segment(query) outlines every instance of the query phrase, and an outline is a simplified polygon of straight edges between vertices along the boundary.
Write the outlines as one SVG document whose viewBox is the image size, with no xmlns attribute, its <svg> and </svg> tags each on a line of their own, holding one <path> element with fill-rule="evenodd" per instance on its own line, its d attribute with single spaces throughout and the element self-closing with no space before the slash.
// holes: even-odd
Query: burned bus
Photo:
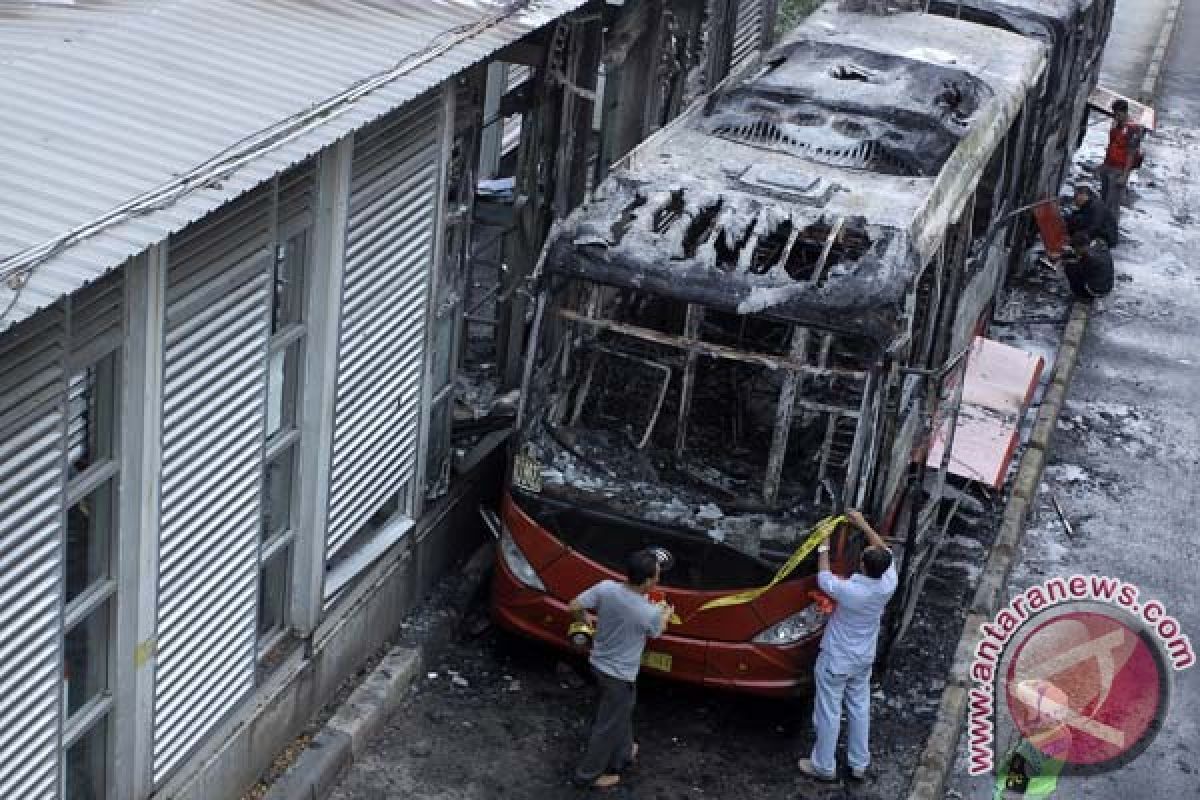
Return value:
<svg viewBox="0 0 1200 800">
<path fill-rule="evenodd" d="M 1069 169 L 1074 153 L 1086 133 L 1088 101 L 1098 82 L 1103 51 L 1112 23 L 1115 0 L 931 0 L 928 7 L 930 12 L 1026 36 L 1042 42 L 1047 46 L 1048 65 L 1041 83 L 1027 102 L 1027 107 L 1037 110 L 1031 129 L 1030 159 L 1024 164 L 1024 184 L 1020 205 L 1026 205 L 1056 194 Z M 1022 254 L 1033 230 L 1031 220 L 1023 218 L 1009 232 L 1015 254 Z"/>
<path fill-rule="evenodd" d="M 1045 76 L 1047 48 L 1033 39 L 950 18 L 911 13 L 871 16 L 838 11 L 830 2 L 749 70 L 741 72 L 626 157 L 576 212 L 555 226 L 535 276 L 535 304 L 509 479 L 499 512 L 484 512 L 499 540 L 492 613 L 502 627 L 565 648 L 569 599 L 601 578 L 618 576 L 630 551 L 655 547 L 667 566 L 661 585 L 679 617 L 647 648 L 647 669 L 685 682 L 768 695 L 787 695 L 808 682 L 828 606 L 815 584 L 815 555 L 778 583 L 771 583 L 815 522 L 848 506 L 862 508 L 894 542 L 903 582 L 897 619 L 910 612 L 935 550 L 946 465 L 925 466 L 934 433 L 954 429 L 967 347 L 986 322 L 1008 255 L 1002 237 L 990 237 L 992 223 L 1017 201 L 1037 109 L 1028 105 Z M 839 532 L 832 548 L 836 570 L 855 566 L 862 542 Z M 712 601 L 765 585 L 768 590 L 705 608 Z"/>
</svg>

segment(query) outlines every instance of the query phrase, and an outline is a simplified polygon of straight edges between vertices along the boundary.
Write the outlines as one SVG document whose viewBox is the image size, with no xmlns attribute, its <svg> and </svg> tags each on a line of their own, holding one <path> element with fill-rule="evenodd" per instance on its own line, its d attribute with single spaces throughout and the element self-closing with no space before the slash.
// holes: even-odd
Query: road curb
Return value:
<svg viewBox="0 0 1200 800">
<path fill-rule="evenodd" d="M 910 786 L 908 800 L 943 800 L 947 781 L 956 759 L 959 741 L 966 722 L 971 665 L 982 625 L 990 620 L 1006 600 L 1006 587 L 1025 529 L 1027 514 L 1039 486 L 1058 418 L 1062 409 L 1090 317 L 1089 307 L 1076 302 L 1072 308 L 1057 355 L 1053 377 L 1044 395 L 1029 443 L 1022 457 L 997 538 L 980 578 L 980 582 L 961 635 L 951 672 L 939 706 L 938 715 Z M 1172 0 L 1138 97 L 1140 103 L 1153 104 L 1161 87 L 1164 66 L 1177 28 L 1182 0 Z"/>
<path fill-rule="evenodd" d="M 1183 0 L 1173 0 L 1172 4 L 1168 11 L 1161 30 L 1159 38 L 1139 94 L 1139 101 L 1146 104 L 1154 103 L 1160 88 L 1166 59 L 1169 55 L 1172 42 L 1176 29 Z"/>
<path fill-rule="evenodd" d="M 265 796 L 266 800 L 322 800 L 327 797 L 341 773 L 353 760 L 350 737 L 343 733 L 322 729 L 290 768 L 279 777 Z"/>
<path fill-rule="evenodd" d="M 489 543 L 478 549 L 462 568 L 448 611 L 436 615 L 421 644 L 414 647 L 400 646 L 394 647 L 351 693 L 291 766 L 274 781 L 263 800 L 325 800 L 345 770 L 361 756 L 372 739 L 383 727 L 437 651 L 454 635 L 471 601 L 482 588 L 491 566 L 495 548 Z"/>
<path fill-rule="evenodd" d="M 996 540 L 985 565 L 957 647 L 950 675 L 939 706 L 938 715 L 910 787 L 909 800 L 942 800 L 946 783 L 955 760 L 966 716 L 971 664 L 982 627 L 1006 601 L 1006 586 L 1023 537 L 1028 511 L 1038 489 L 1057 421 L 1062 409 L 1090 315 L 1086 305 L 1075 303 L 1072 308 L 1057 355 L 1053 375 L 1042 401 L 1031 437 L 1022 456 Z"/>
</svg>

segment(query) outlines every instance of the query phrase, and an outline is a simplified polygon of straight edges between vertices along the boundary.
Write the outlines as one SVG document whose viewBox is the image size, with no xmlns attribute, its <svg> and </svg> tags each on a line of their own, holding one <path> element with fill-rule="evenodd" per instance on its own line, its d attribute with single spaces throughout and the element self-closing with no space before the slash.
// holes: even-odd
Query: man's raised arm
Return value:
<svg viewBox="0 0 1200 800">
<path fill-rule="evenodd" d="M 867 538 L 870 546 L 886 549 L 890 549 L 887 543 L 870 525 L 860 511 L 856 510 L 851 510 L 846 513 L 846 517 L 851 524 L 859 530 L 862 531 Z"/>
</svg>

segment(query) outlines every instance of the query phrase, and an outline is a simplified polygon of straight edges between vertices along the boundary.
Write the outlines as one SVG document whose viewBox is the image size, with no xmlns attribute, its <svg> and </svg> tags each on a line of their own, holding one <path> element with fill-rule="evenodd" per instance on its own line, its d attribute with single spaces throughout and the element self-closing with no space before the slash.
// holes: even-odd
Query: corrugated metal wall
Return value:
<svg viewBox="0 0 1200 800">
<path fill-rule="evenodd" d="M 264 186 L 170 240 L 163 384 L 163 434 L 153 769 L 156 784 L 254 687 L 257 579 L 264 410 L 271 191 Z"/>
<path fill-rule="evenodd" d="M 355 135 L 339 345 L 331 477 L 327 559 L 333 559 L 369 518 L 413 476 L 416 458 L 429 284 L 433 261 L 443 107 L 442 94 L 434 92 Z"/>
<path fill-rule="evenodd" d="M 736 30 L 733 43 L 732 64 L 736 66 L 752 55 L 762 47 L 763 37 L 763 24 L 765 15 L 764 0 L 740 0 L 738 6 Z"/>
<path fill-rule="evenodd" d="M 121 346 L 123 337 L 125 270 L 121 269 L 108 274 L 70 298 L 70 339 L 69 346 L 72 358 L 88 360 L 88 354 L 106 352 Z M 85 374 L 77 372 L 69 376 L 67 389 L 68 437 L 68 459 L 73 462 L 84 454 L 89 415 L 95 414 L 97 410 L 89 407 L 89 400 L 93 400 Z"/>
<path fill-rule="evenodd" d="M 502 123 L 501 154 L 507 154 L 515 149 L 519 145 L 522 126 L 522 114 L 515 114 L 504 119 Z M 532 79 L 534 73 L 531 67 L 518 64 L 510 64 L 507 68 L 507 75 L 505 93 L 512 92 L 523 84 Z"/>
<path fill-rule="evenodd" d="M 61 302 L 6 333 L 0 341 L 0 699 L 0 797 L 33 800 L 59 797 L 59 734 L 63 685 L 60 651 L 62 567 L 62 494 L 64 486 L 64 308 Z"/>
<path fill-rule="evenodd" d="M 278 223 L 280 228 L 311 225 L 314 220 L 314 214 L 317 198 L 316 159 L 310 159 L 292 168 L 278 178 Z"/>
</svg>

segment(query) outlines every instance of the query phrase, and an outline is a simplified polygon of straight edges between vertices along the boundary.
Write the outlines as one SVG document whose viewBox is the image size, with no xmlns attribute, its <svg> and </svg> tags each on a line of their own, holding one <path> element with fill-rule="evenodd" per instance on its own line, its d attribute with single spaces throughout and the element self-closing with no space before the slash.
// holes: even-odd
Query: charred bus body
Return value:
<svg viewBox="0 0 1200 800">
<path fill-rule="evenodd" d="M 494 616 L 506 628 L 565 647 L 566 603 L 586 586 L 620 571 L 629 552 L 656 547 L 669 566 L 662 583 L 680 618 L 651 648 L 646 665 L 680 680 L 764 694 L 787 694 L 808 680 L 824 619 L 811 557 L 782 582 L 752 599 L 702 611 L 705 602 L 769 583 L 815 521 L 848 505 L 863 507 L 897 543 L 904 587 L 894 627 L 904 624 L 937 548 L 938 513 L 947 468 L 924 467 L 933 431 L 954 427 L 967 345 L 985 323 L 1009 254 L 1003 238 L 989 236 L 993 222 L 1018 203 L 1027 180 L 1049 50 L 1035 39 L 949 18 L 912 13 L 879 17 L 839 12 L 828 3 L 749 72 L 738 76 L 625 158 L 580 209 L 560 224 L 543 252 L 510 483 L 493 528 L 502 540 L 492 595 Z M 838 537 L 833 556 L 842 571 L 854 566 L 861 542 Z"/>
<path fill-rule="evenodd" d="M 1026 182 L 1020 198 L 1022 206 L 1056 194 L 1066 176 L 1074 153 L 1086 133 L 1088 100 L 1098 83 L 1101 59 L 1113 19 L 1115 0 L 931 0 L 929 12 L 1029 37 L 1046 44 L 1048 64 L 1044 79 L 1029 99 L 1028 106 L 1040 110 L 1031 126 L 1030 162 L 1025 172 Z M 1010 235 L 1013 252 L 1020 256 L 1034 230 L 1028 218 L 1017 221 Z"/>
</svg>

